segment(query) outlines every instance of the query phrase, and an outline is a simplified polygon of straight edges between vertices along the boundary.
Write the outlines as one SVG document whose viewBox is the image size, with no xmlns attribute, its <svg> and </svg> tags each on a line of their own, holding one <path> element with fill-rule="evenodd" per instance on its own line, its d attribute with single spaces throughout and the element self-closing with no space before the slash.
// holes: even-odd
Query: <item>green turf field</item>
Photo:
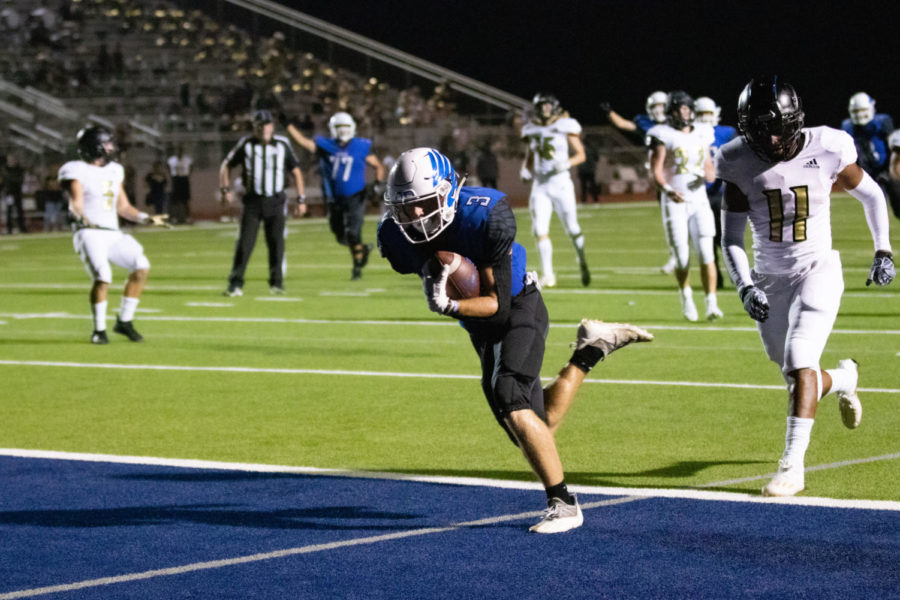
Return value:
<svg viewBox="0 0 900 600">
<path fill-rule="evenodd" d="M 223 298 L 237 226 L 221 224 L 135 232 L 153 266 L 135 323 L 147 341 L 136 345 L 111 332 L 109 346 L 91 346 L 87 276 L 67 234 L 0 237 L 0 447 L 167 457 L 531 480 L 527 464 L 492 418 L 479 389 L 477 360 L 463 329 L 428 311 L 417 277 L 395 275 L 375 253 L 361 281 L 351 282 L 348 252 L 334 242 L 323 219 L 305 219 L 288 225 L 286 297 L 269 296 L 262 233 L 249 269 L 243 298 Z M 719 294 L 725 318 L 713 324 L 687 322 L 681 316 L 673 278 L 657 271 L 666 258 L 658 206 L 649 202 L 584 208 L 580 214 L 594 279 L 590 288 L 581 288 L 573 252 L 555 219 L 553 232 L 559 287 L 544 293 L 552 321 L 543 374 L 551 378 L 567 359 L 577 323 L 583 316 L 641 324 L 655 333 L 655 342 L 627 348 L 594 369 L 557 437 L 570 483 L 613 486 L 708 487 L 733 491 L 758 491 L 782 452 L 786 396 L 777 367 L 766 359 L 752 321 L 745 315 L 731 284 Z M 833 201 L 834 244 L 842 253 L 846 287 L 841 312 L 822 360 L 827 369 L 849 355 L 861 362 L 862 425 L 853 432 L 842 427 L 834 395 L 822 400 L 805 466 L 828 466 L 808 474 L 806 495 L 893 500 L 900 498 L 900 287 L 864 287 L 873 248 L 860 204 L 846 196 Z M 520 240 L 528 249 L 532 268 L 537 264 L 527 212 L 519 212 Z M 125 272 L 117 268 L 108 306 L 111 319 L 117 311 Z M 702 293 L 696 268 L 693 274 L 695 297 L 702 315 Z M 366 222 L 365 238 L 374 240 L 375 218 Z M 895 220 L 892 242 L 900 247 Z"/>
</svg>

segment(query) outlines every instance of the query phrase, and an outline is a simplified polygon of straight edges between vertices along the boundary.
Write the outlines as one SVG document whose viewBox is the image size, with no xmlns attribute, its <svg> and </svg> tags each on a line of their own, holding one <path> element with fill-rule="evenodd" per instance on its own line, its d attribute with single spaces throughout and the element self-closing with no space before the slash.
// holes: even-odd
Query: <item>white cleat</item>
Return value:
<svg viewBox="0 0 900 600">
<path fill-rule="evenodd" d="M 667 275 L 673 273 L 673 272 L 677 265 L 676 257 L 673 254 L 669 259 L 660 269 L 661 272 Z"/>
<path fill-rule="evenodd" d="M 780 460 L 778 472 L 768 484 L 762 488 L 762 495 L 770 497 L 786 497 L 795 495 L 804 489 L 804 469 L 802 465 L 790 465 Z"/>
<path fill-rule="evenodd" d="M 717 320 L 723 318 L 723 313 L 716 305 L 711 307 L 707 307 L 706 312 L 706 321 L 712 321 Z"/>
<path fill-rule="evenodd" d="M 583 319 L 578 328 L 576 341 L 571 345 L 574 349 L 579 350 L 587 346 L 592 346 L 601 350 L 605 357 L 616 350 L 634 342 L 648 342 L 653 340 L 654 336 L 642 328 L 628 324 L 616 323 L 606 323 L 599 320 Z"/>
<path fill-rule="evenodd" d="M 858 363 L 852 359 L 845 359 L 838 362 L 838 368 L 848 370 L 853 376 L 853 381 L 852 390 L 848 392 L 837 392 L 840 414 L 844 426 L 850 429 L 854 429 L 860 425 L 862 414 L 862 406 L 856 391 L 858 380 Z"/>
<path fill-rule="evenodd" d="M 539 278 L 539 286 L 542 288 L 554 288 L 557 284 L 556 280 L 555 275 L 551 274 L 552 275 L 545 275 Z"/>
<path fill-rule="evenodd" d="M 577 497 L 574 505 L 567 504 L 562 500 L 558 498 L 553 498 L 548 501 L 548 508 L 543 512 L 541 521 L 529 528 L 531 532 L 546 534 L 559 533 L 564 532 L 579 527 L 583 524 L 583 513 L 577 501 Z"/>
<path fill-rule="evenodd" d="M 693 322 L 698 321 L 699 317 L 698 312 L 694 303 L 692 294 L 686 294 L 682 292 L 679 292 L 679 296 L 681 304 L 682 313 L 686 320 Z"/>
</svg>

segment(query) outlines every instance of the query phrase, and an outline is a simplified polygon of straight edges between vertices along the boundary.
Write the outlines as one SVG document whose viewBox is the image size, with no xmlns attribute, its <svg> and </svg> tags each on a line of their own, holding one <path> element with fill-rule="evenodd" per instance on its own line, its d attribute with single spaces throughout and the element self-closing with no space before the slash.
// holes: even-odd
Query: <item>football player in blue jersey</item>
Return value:
<svg viewBox="0 0 900 600">
<path fill-rule="evenodd" d="M 721 108 L 713 99 L 704 96 L 697 98 L 694 102 L 695 123 L 706 124 L 714 128 L 714 140 L 710 148 L 710 155 L 715 159 L 717 149 L 737 136 L 737 131 L 734 127 L 720 124 Z M 716 253 L 717 287 L 721 289 L 724 285 L 721 269 L 721 215 L 721 208 L 724 189 L 723 181 L 717 178 L 713 181 L 706 183 L 707 196 L 715 218 L 716 232 L 713 242 Z"/>
<path fill-rule="evenodd" d="M 362 230 L 365 214 L 365 192 L 367 167 L 375 169 L 376 187 L 381 186 L 384 179 L 384 169 L 380 160 L 372 151 L 372 140 L 356 136 L 356 124 L 351 115 L 345 112 L 337 112 L 329 120 L 330 138 L 318 135 L 311 139 L 307 138 L 294 123 L 288 124 L 288 133 L 301 147 L 318 156 L 326 189 L 330 191 L 329 204 L 329 221 L 331 229 L 339 243 L 350 248 L 353 263 L 351 279 L 356 280 L 361 278 L 362 268 L 367 264 L 371 245 L 362 242 Z"/>
<path fill-rule="evenodd" d="M 891 151 L 889 139 L 894 129 L 892 119 L 888 114 L 876 113 L 874 99 L 864 92 L 858 92 L 851 97 L 848 106 L 849 117 L 842 122 L 841 128 L 853 137 L 858 156 L 857 161 L 861 168 L 880 184 L 888 197 L 895 216 L 900 219 L 900 198 L 897 194 L 896 186 L 890 185 L 890 176 L 889 172 Z"/>
<path fill-rule="evenodd" d="M 654 126 L 666 122 L 665 110 L 669 95 L 662 91 L 654 91 L 647 97 L 645 105 L 646 113 L 636 115 L 633 119 L 629 120 L 611 109 L 609 103 L 601 103 L 601 108 L 606 114 L 611 123 L 618 129 L 627 134 L 634 134 L 637 142 L 643 145 L 646 132 Z"/>
<path fill-rule="evenodd" d="M 496 189 L 466 186 L 445 155 L 432 148 L 415 148 L 400 155 L 388 175 L 385 196 L 386 212 L 378 227 L 379 250 L 397 273 L 421 275 L 428 307 L 433 311 L 459 320 L 467 331 L 482 365 L 482 390 L 497 421 L 519 448 L 546 489 L 548 507 L 540 521 L 529 529 L 539 533 L 555 533 L 581 526 L 584 517 L 574 496 L 568 491 L 554 438 L 554 434 L 587 373 L 605 356 L 632 342 L 652 340 L 652 335 L 635 326 L 584 319 L 578 329 L 574 353 L 553 382 L 542 389 L 540 377 L 549 319 L 534 273 L 526 273 L 526 250 L 516 240 L 516 220 L 504 194 Z M 447 295 L 448 266 L 437 272 L 432 271 L 431 259 L 438 250 L 454 252 L 470 259 L 479 270 L 480 296 L 455 300 Z"/>
</svg>

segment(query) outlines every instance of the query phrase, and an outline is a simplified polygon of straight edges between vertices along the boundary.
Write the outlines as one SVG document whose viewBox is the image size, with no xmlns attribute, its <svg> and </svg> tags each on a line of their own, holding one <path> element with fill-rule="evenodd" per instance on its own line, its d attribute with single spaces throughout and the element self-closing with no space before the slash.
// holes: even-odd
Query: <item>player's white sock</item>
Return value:
<svg viewBox="0 0 900 600">
<path fill-rule="evenodd" d="M 542 268 L 542 273 L 546 276 L 552 276 L 554 273 L 552 259 L 553 251 L 551 239 L 547 238 L 548 239 L 539 240 L 537 244 L 538 252 L 540 257 Z"/>
<path fill-rule="evenodd" d="M 583 233 L 579 232 L 579 233 L 573 236 L 572 238 L 574 246 L 578 249 L 583 249 L 584 245 L 584 237 Z"/>
<path fill-rule="evenodd" d="M 92 313 L 94 324 L 94 331 L 105 331 L 106 327 L 107 301 L 103 301 L 98 303 L 92 304 Z"/>
<path fill-rule="evenodd" d="M 123 296 L 122 299 L 119 314 L 119 319 L 124 322 L 133 320 L 139 302 L 139 298 Z"/>
<path fill-rule="evenodd" d="M 787 417 L 787 427 L 785 441 L 785 448 L 782 460 L 787 464 L 799 466 L 803 465 L 806 452 L 810 442 L 811 432 L 815 419 L 795 417 Z"/>
<path fill-rule="evenodd" d="M 854 374 L 843 368 L 837 368 L 835 369 L 826 369 L 824 372 L 831 376 L 832 384 L 828 394 L 840 392 L 849 393 L 854 391 L 856 386 L 856 378 Z"/>
<path fill-rule="evenodd" d="M 705 302 L 708 313 L 712 309 L 718 309 L 717 300 L 717 294 L 714 292 L 705 295 Z"/>
</svg>

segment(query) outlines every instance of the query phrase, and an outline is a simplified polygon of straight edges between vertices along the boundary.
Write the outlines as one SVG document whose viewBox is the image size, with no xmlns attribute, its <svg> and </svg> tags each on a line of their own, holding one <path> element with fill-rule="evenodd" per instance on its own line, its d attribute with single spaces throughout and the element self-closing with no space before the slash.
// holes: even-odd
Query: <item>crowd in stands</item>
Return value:
<svg viewBox="0 0 900 600">
<path fill-rule="evenodd" d="M 148 5 L 137 0 L 0 0 L 0 34 L 10 42 L 0 54 L 0 75 L 22 87 L 30 86 L 63 99 L 110 97 L 115 104 L 108 113 L 152 117 L 151 125 L 164 130 L 170 122 L 192 129 L 206 124 L 224 130 L 243 127 L 241 120 L 253 108 L 329 115 L 337 111 L 351 111 L 359 117 L 361 129 L 379 131 L 388 126 L 430 125 L 454 112 L 451 88 L 439 83 L 429 95 L 416 85 L 400 91 L 380 80 L 337 68 L 307 52 L 293 51 L 280 30 L 258 40 L 236 25 L 223 25 L 199 10 L 188 11 L 163 1 Z"/>
</svg>

